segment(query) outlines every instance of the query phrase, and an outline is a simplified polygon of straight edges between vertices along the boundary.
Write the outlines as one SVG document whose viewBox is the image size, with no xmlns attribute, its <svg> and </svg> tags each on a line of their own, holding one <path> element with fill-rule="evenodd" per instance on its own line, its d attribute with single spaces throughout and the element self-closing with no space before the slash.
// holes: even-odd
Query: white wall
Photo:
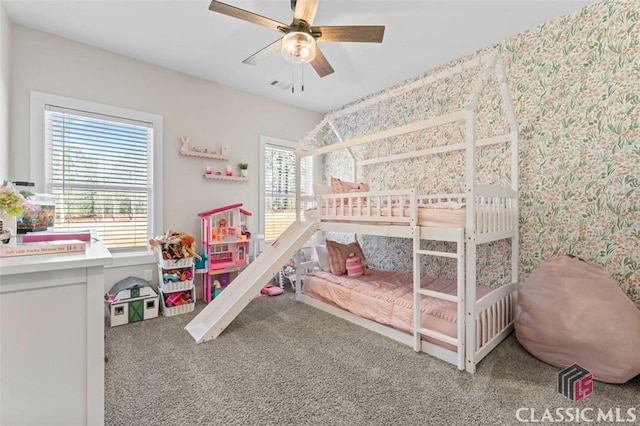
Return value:
<svg viewBox="0 0 640 426">
<path fill-rule="evenodd" d="M 321 114 L 280 103 L 106 51 L 14 24 L 11 28 L 11 66 L 10 117 L 12 137 L 10 171 L 12 180 L 30 180 L 29 145 L 29 92 L 34 90 L 158 114 L 164 116 L 164 183 L 163 187 L 165 228 L 193 233 L 199 241 L 199 221 L 196 213 L 240 201 L 254 216 L 249 228 L 257 233 L 259 206 L 259 136 L 264 135 L 296 141 L 300 139 L 321 120 Z M 212 149 L 227 145 L 234 170 L 240 161 L 249 163 L 250 180 L 246 183 L 205 180 L 202 176 L 206 166 L 222 170 L 226 164 L 219 161 L 179 156 L 181 135 L 189 135 L 193 146 Z M 143 276 L 141 272 L 147 266 L 108 271 L 106 287 L 119 279 L 130 275 Z"/>
<path fill-rule="evenodd" d="M 9 82 L 9 70 L 10 24 L 3 2 L 0 0 L 0 182 L 5 179 L 9 179 Z"/>
</svg>

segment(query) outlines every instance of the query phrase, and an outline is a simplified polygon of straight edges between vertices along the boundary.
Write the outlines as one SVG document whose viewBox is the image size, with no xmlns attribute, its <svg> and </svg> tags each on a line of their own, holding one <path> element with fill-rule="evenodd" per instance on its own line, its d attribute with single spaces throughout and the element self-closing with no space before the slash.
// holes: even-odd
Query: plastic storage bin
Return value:
<svg viewBox="0 0 640 426">
<path fill-rule="evenodd" d="M 166 306 L 165 301 L 165 296 L 168 294 L 160 290 L 160 308 L 162 315 L 167 316 L 167 317 L 186 313 L 193 312 L 195 308 L 195 286 L 191 285 L 191 287 L 185 291 L 191 291 L 192 294 L 191 299 L 193 302 L 177 306 Z"/>
<path fill-rule="evenodd" d="M 194 283 L 194 272 L 193 267 L 181 268 L 164 269 L 158 265 L 159 289 L 165 293 L 175 292 L 180 291 L 190 290 Z M 191 279 L 182 281 L 164 281 L 164 273 L 169 273 L 179 269 L 191 269 Z"/>
<path fill-rule="evenodd" d="M 184 268 L 193 266 L 194 262 L 194 257 L 191 257 L 179 259 L 164 259 L 161 252 L 158 252 L 158 263 L 161 268 L 166 269 Z"/>
</svg>

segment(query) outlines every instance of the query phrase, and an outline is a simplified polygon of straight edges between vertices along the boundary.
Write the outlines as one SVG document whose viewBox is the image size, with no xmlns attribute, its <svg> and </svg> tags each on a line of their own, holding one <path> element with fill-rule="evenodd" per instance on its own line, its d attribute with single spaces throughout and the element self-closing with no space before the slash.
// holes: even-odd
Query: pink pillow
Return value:
<svg viewBox="0 0 640 426">
<path fill-rule="evenodd" d="M 363 182 L 358 183 L 345 181 L 331 176 L 331 189 L 334 194 L 338 194 L 356 192 L 369 192 L 369 187 L 367 183 Z M 349 199 L 344 197 L 344 202 L 348 203 Z"/>
<path fill-rule="evenodd" d="M 326 246 L 329 257 L 329 261 L 331 273 L 338 276 L 343 275 L 347 272 L 346 265 L 346 260 L 352 253 L 360 259 L 362 263 L 365 275 L 371 274 L 366 264 L 366 259 L 360 245 L 357 241 L 347 244 L 343 244 L 330 240 L 326 240 Z"/>
</svg>

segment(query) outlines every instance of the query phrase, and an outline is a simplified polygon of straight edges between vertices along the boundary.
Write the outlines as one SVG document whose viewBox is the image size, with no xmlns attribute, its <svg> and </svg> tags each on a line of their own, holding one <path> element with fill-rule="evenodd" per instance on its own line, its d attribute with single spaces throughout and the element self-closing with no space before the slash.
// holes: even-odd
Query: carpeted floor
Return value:
<svg viewBox="0 0 640 426">
<path fill-rule="evenodd" d="M 204 305 L 200 302 L 193 313 L 155 319 L 113 328 L 106 327 L 105 420 L 106 425 L 185 425 L 482 425 L 519 424 L 515 413 L 519 409 L 521 419 L 540 420 L 546 410 L 585 408 L 622 409 L 621 415 L 628 420 L 627 409 L 633 408 L 640 424 L 640 376 L 622 386 L 595 382 L 593 394 L 575 403 L 556 392 L 557 369 L 533 358 L 518 343 L 513 333 L 480 364 L 475 375 L 459 371 L 453 366 L 424 354 L 416 354 L 408 347 L 294 300 L 291 291 L 281 296 L 255 299 L 218 339 L 197 345 L 183 328 Z"/>
</svg>

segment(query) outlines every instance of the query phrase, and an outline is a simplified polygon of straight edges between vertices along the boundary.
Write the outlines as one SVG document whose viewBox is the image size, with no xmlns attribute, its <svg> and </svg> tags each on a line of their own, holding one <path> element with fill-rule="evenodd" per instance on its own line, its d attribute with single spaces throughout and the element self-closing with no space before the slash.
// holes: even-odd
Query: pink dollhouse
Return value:
<svg viewBox="0 0 640 426">
<path fill-rule="evenodd" d="M 247 218 L 253 214 L 242 208 L 242 203 L 238 203 L 197 214 L 201 218 L 202 245 L 208 259 L 207 268 L 203 280 L 203 300 L 209 304 L 210 300 L 227 286 L 236 274 L 247 266 L 249 262 L 249 246 L 251 235 L 247 228 Z"/>
</svg>

